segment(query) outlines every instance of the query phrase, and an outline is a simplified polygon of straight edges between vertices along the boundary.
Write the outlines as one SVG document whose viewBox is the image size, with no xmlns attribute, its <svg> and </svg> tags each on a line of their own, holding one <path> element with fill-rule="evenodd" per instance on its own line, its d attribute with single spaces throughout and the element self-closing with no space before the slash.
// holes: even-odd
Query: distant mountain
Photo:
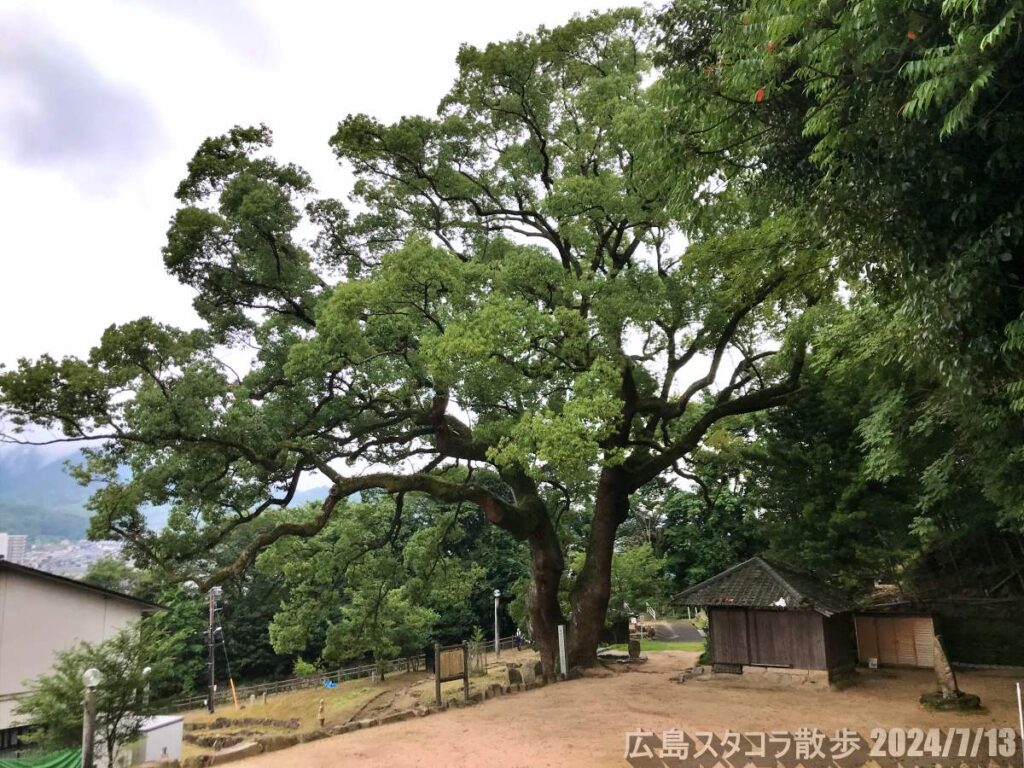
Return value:
<svg viewBox="0 0 1024 768">
<path fill-rule="evenodd" d="M 57 452 L 36 446 L 20 446 L 6 445 L 0 453 L 0 500 L 16 503 L 36 503 L 43 502 L 54 507 L 69 506 L 77 508 L 90 491 L 81 487 L 65 470 L 65 460 L 76 463 L 82 460 L 81 453 L 76 450 Z"/>
<path fill-rule="evenodd" d="M 78 539 L 84 538 L 88 522 L 88 513 L 84 505 L 91 492 L 89 488 L 82 488 L 64 469 L 64 459 L 80 460 L 80 452 L 73 450 L 56 451 L 45 447 L 4 445 L 0 451 L 0 530 L 33 536 Z"/>
<path fill-rule="evenodd" d="M 90 514 L 85 505 L 95 486 L 83 487 L 67 473 L 65 462 L 78 463 L 83 460 L 80 451 L 73 449 L 56 450 L 46 447 L 0 444 L 0 530 L 37 537 L 49 537 L 74 540 L 85 538 Z M 317 487 L 296 493 L 293 506 L 326 498 L 328 488 Z M 148 510 L 147 519 L 151 526 L 159 528 L 166 524 L 168 507 L 159 507 Z"/>
</svg>

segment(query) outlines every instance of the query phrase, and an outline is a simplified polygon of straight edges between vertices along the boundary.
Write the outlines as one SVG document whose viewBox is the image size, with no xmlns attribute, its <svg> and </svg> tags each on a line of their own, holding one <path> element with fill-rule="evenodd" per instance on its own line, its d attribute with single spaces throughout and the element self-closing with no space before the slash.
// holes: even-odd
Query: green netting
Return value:
<svg viewBox="0 0 1024 768">
<path fill-rule="evenodd" d="M 81 764 L 81 750 L 72 749 L 43 756 L 10 759 L 0 758 L 0 768 L 78 768 Z"/>
</svg>

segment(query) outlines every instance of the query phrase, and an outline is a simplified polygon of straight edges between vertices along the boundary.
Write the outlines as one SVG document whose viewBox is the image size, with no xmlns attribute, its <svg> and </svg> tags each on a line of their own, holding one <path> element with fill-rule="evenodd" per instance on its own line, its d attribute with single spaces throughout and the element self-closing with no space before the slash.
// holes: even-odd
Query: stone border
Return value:
<svg viewBox="0 0 1024 768">
<path fill-rule="evenodd" d="M 183 730 L 189 732 L 194 731 L 213 730 L 246 727 L 265 726 L 281 728 L 291 730 L 296 730 L 302 726 L 298 718 L 281 719 L 248 717 L 236 718 L 219 717 L 210 721 L 183 723 Z"/>
</svg>

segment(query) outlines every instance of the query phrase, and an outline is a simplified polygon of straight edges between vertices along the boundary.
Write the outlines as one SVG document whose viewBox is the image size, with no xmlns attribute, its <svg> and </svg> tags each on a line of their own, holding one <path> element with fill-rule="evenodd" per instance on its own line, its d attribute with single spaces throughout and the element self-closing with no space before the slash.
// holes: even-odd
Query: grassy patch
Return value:
<svg viewBox="0 0 1024 768">
<path fill-rule="evenodd" d="M 653 640 L 640 640 L 641 652 L 670 651 L 676 651 L 701 652 L 704 647 L 703 642 L 696 641 L 684 642 L 677 642 L 653 639 Z M 616 644 L 608 647 L 612 650 L 627 651 L 627 644 Z"/>
<path fill-rule="evenodd" d="M 255 706 L 248 707 L 248 701 L 244 699 L 239 703 L 247 706 L 237 711 L 232 704 L 218 704 L 216 712 L 212 715 L 203 710 L 186 713 L 185 718 L 187 722 L 205 723 L 220 718 L 232 720 L 247 718 L 266 718 L 279 720 L 298 719 L 304 729 L 313 727 L 316 722 L 319 700 L 325 699 L 325 713 L 329 717 L 335 713 L 344 714 L 347 710 L 357 708 L 382 690 L 361 680 L 356 683 L 347 683 L 335 689 L 313 688 L 269 695 L 266 706 L 262 704 L 262 699 L 257 699 Z"/>
<path fill-rule="evenodd" d="M 186 722 L 203 724 L 222 717 L 231 720 L 250 718 L 266 718 L 278 720 L 297 718 L 300 722 L 300 728 L 294 732 L 298 733 L 316 727 L 319 702 L 323 698 L 325 705 L 325 718 L 328 725 L 344 722 L 364 705 L 382 693 L 413 684 L 426 677 L 423 672 L 389 675 L 384 682 L 375 686 L 366 679 L 347 681 L 333 689 L 313 688 L 270 695 L 265 706 L 259 697 L 254 707 L 249 707 L 246 698 L 240 702 L 245 707 L 237 711 L 232 704 L 220 704 L 213 716 L 201 709 L 183 713 Z M 268 726 L 247 727 L 267 733 L 293 732 Z"/>
</svg>

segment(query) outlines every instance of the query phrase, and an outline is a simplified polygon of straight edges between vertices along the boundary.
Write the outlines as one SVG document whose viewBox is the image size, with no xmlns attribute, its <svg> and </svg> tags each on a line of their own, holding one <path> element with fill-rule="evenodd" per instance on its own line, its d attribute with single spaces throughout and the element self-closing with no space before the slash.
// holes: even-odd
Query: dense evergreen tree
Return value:
<svg viewBox="0 0 1024 768">
<path fill-rule="evenodd" d="M 697 91 L 709 97 L 703 130 L 682 131 L 674 139 L 742 165 L 754 162 L 788 206 L 803 210 L 828 237 L 834 263 L 858 293 L 865 285 L 877 310 L 873 325 L 860 328 L 873 346 L 872 358 L 916 384 L 877 401 L 867 428 L 875 462 L 891 460 L 894 473 L 916 465 L 926 492 L 923 507 L 979 493 L 1001 510 L 1002 523 L 1019 528 L 1024 517 L 1022 386 L 1021 330 L 1024 326 L 1024 223 L 1020 136 L 1024 106 L 1020 6 L 1015 0 L 978 4 L 954 0 L 902 1 L 853 0 L 830 4 L 760 0 L 743 4 L 680 0 L 667 8 L 661 19 L 663 64 L 673 85 L 672 109 L 687 109 Z M 914 454 L 924 434 L 947 447 L 921 466 Z"/>
</svg>

